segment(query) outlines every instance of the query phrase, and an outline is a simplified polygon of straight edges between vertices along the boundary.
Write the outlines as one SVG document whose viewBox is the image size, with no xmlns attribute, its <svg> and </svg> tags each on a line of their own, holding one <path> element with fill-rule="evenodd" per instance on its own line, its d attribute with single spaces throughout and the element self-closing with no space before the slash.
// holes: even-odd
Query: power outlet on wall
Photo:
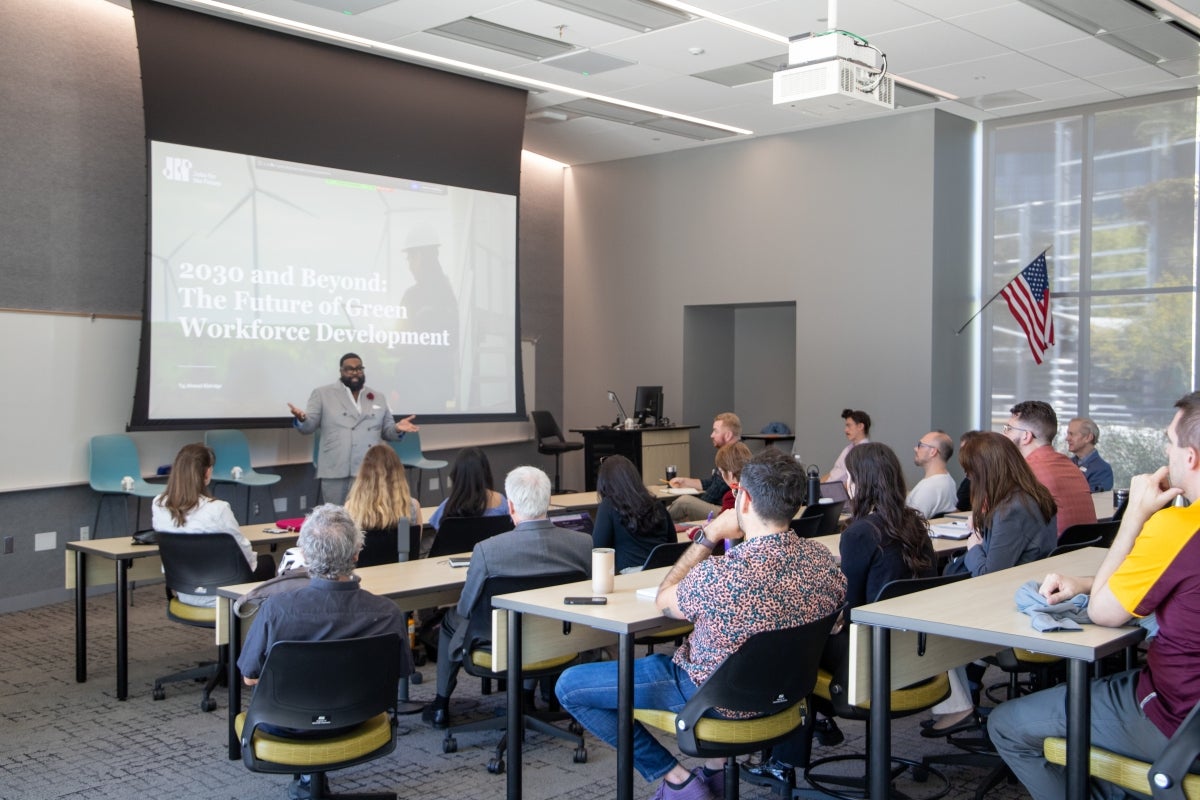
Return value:
<svg viewBox="0 0 1200 800">
<path fill-rule="evenodd" d="M 5 536 L 3 539 L 3 554 L 13 554 L 14 550 L 14 537 L 10 536 Z"/>
<path fill-rule="evenodd" d="M 298 509 L 302 510 L 307 508 L 307 499 L 306 495 L 300 495 L 299 498 L 299 502 Z"/>
<path fill-rule="evenodd" d="M 79 530 L 79 535 L 81 540 L 89 540 L 91 537 L 90 530 L 90 526 L 81 526 Z"/>
<path fill-rule="evenodd" d="M 260 510 L 260 506 L 258 502 L 252 503 L 252 513 L 251 511 L 253 517 L 258 517 Z"/>
</svg>

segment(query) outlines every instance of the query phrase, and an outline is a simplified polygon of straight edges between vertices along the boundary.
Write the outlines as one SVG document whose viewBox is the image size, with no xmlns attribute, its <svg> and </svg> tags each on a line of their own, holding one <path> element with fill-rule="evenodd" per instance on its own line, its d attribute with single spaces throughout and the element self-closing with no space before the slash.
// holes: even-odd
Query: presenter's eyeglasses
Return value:
<svg viewBox="0 0 1200 800">
<path fill-rule="evenodd" d="M 358 366 L 343 366 L 340 370 L 344 373 L 363 373 L 365 370 L 364 366 L 360 365 Z"/>
</svg>

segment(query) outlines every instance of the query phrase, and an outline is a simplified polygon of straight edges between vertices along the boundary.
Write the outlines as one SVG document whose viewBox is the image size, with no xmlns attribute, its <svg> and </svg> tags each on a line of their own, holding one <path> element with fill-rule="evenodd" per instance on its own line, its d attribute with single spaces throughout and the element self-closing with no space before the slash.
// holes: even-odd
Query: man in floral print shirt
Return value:
<svg viewBox="0 0 1200 800">
<path fill-rule="evenodd" d="M 799 463 L 770 447 L 743 468 L 733 507 L 704 528 L 661 583 L 656 602 L 665 615 L 693 622 L 694 631 L 672 657 L 658 653 L 634 662 L 634 706 L 678 711 L 731 653 L 756 632 L 800 626 L 829 614 L 843 605 L 846 579 L 826 547 L 795 536 L 789 524 L 804 499 L 807 478 Z M 689 771 L 640 724 L 634 723 L 634 759 L 637 770 L 648 782 L 664 778 L 654 797 L 708 800 L 723 796 L 723 762 L 717 758 Z M 617 663 L 603 662 L 577 666 L 562 674 L 556 690 L 563 707 L 593 734 L 615 746 L 617 738 Z M 709 558 L 717 541 L 746 539 L 720 558 Z"/>
</svg>

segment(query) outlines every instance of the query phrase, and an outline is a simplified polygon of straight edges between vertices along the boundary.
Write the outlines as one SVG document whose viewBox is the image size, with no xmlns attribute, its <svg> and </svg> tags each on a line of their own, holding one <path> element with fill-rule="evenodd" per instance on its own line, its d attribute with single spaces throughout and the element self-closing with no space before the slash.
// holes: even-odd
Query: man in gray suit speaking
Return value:
<svg viewBox="0 0 1200 800">
<path fill-rule="evenodd" d="M 514 530 L 485 539 L 474 547 L 461 596 L 456 608 L 448 611 L 442 621 L 438 651 L 436 699 L 423 710 L 423 719 L 437 728 L 446 728 L 449 723 L 448 700 L 455 687 L 462 662 L 464 641 L 471 613 L 489 613 L 490 609 L 476 609 L 485 580 L 491 576 L 514 577 L 562 573 L 575 571 L 590 575 L 591 565 L 592 538 L 587 534 L 555 526 L 547 517 L 551 494 L 550 480 L 542 470 L 524 465 L 508 473 L 505 482 L 505 493 L 510 514 L 515 525 Z"/>
<path fill-rule="evenodd" d="M 317 462 L 317 473 L 324 502 L 342 505 L 367 450 L 382 439 L 390 441 L 399 440 L 405 433 L 419 430 L 411 415 L 395 423 L 384 394 L 365 386 L 365 374 L 362 361 L 357 354 L 347 353 L 340 359 L 340 381 L 313 390 L 305 411 L 289 403 L 288 407 L 295 418 L 294 427 L 305 435 L 319 430 L 321 438 Z"/>
</svg>

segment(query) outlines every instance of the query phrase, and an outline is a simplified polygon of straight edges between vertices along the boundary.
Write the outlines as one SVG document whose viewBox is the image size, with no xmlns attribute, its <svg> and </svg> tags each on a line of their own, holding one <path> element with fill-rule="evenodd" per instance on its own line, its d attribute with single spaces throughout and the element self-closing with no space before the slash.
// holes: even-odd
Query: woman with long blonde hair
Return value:
<svg viewBox="0 0 1200 800">
<path fill-rule="evenodd" d="M 360 566 L 382 563 L 390 563 L 416 557 L 417 553 L 410 553 L 409 527 L 422 525 L 420 506 L 411 497 L 404 467 L 393 448 L 386 444 L 376 444 L 367 451 L 345 503 L 346 510 L 365 533 L 363 554 L 359 558 Z M 390 544 L 394 537 L 396 544 L 394 549 Z"/>
</svg>

